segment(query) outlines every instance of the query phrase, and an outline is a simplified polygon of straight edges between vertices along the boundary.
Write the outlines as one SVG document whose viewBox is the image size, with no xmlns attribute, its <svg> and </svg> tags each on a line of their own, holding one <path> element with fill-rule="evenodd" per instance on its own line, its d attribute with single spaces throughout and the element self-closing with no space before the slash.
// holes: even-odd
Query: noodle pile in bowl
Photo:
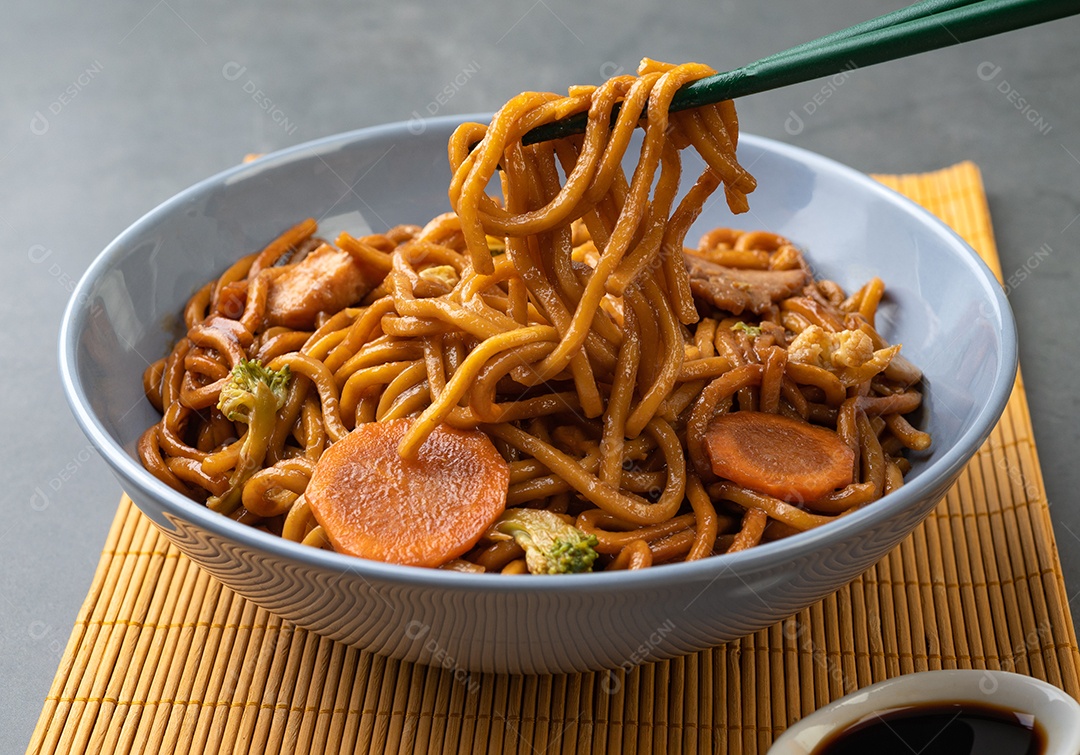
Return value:
<svg viewBox="0 0 1080 755">
<path fill-rule="evenodd" d="M 187 335 L 143 376 L 147 396 L 164 415 L 138 442 L 141 461 L 160 480 L 223 514 L 295 541 L 399 563 L 513 573 L 545 571 L 519 530 L 539 518 L 576 532 L 594 552 L 580 570 L 638 568 L 731 552 L 818 526 L 874 501 L 903 483 L 905 449 L 926 449 L 931 439 L 903 417 L 920 407 L 919 374 L 873 327 L 884 284 L 876 278 L 849 296 L 831 281 L 815 281 L 803 256 L 788 240 L 767 232 L 714 229 L 691 250 L 683 241 L 709 195 L 722 186 L 731 211 L 744 212 L 755 181 L 736 161 L 737 119 L 731 102 L 673 114 L 667 108 L 677 88 L 714 72 L 698 64 L 675 66 L 644 60 L 638 74 L 570 90 L 568 97 L 527 92 L 509 101 L 488 125 L 464 124 L 449 141 L 451 213 L 379 234 L 322 240 L 313 219 L 297 224 L 261 251 L 243 258 L 195 294 L 184 311 Z M 580 112 L 589 113 L 586 134 L 525 147 L 521 139 L 532 128 Z M 680 198 L 681 151 L 691 146 L 707 166 Z M 622 161 L 637 126 L 645 130 L 635 171 L 626 177 Z M 439 462 L 447 483 L 423 479 Z M 504 201 L 485 193 L 497 175 Z M 422 540 L 419 551 L 397 541 Z"/>
</svg>

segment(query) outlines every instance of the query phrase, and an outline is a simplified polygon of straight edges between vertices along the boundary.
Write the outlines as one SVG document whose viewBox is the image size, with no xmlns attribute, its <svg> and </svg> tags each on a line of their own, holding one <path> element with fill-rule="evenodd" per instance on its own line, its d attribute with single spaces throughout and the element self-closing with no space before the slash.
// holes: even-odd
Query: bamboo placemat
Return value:
<svg viewBox="0 0 1080 755">
<path fill-rule="evenodd" d="M 894 675 L 935 668 L 1000 668 L 1033 675 L 1080 696 L 1080 662 L 1022 384 L 1019 378 L 1004 417 L 934 514 L 885 559 L 846 587 L 787 621 L 720 648 L 637 668 L 629 673 L 538 677 L 484 676 L 460 682 L 450 671 L 384 660 L 294 628 L 230 592 L 178 553 L 124 497 L 88 596 L 82 608 L 30 744 L 30 752 L 537 752 L 763 752 L 788 724 L 849 691 Z M 1000 273 L 979 171 L 969 162 L 936 173 L 882 178 L 949 222 Z"/>
</svg>

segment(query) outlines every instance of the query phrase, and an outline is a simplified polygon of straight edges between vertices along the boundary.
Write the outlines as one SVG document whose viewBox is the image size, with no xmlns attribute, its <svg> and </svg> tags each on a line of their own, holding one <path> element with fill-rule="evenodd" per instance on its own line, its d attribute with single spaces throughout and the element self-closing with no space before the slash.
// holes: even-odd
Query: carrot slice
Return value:
<svg viewBox="0 0 1080 755">
<path fill-rule="evenodd" d="M 436 567 L 468 552 L 505 509 L 510 468 L 484 433 L 440 426 L 427 438 L 415 460 L 402 459 L 396 449 L 413 420 L 404 419 L 362 424 L 326 450 L 318 462 L 305 494 L 313 513 L 337 551 L 365 558 L 399 564 Z"/>
<path fill-rule="evenodd" d="M 705 439 L 706 451 L 713 470 L 717 475 L 744 487 L 790 502 L 811 501 L 852 482 L 854 455 L 849 446 L 833 431 L 772 413 L 741 411 L 720 415 L 712 420 L 706 430 Z"/>
</svg>

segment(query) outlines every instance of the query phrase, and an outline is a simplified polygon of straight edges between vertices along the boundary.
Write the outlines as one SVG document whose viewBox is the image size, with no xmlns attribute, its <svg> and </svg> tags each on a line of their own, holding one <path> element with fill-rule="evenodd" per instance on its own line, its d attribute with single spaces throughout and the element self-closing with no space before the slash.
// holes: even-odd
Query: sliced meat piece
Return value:
<svg viewBox="0 0 1080 755">
<path fill-rule="evenodd" d="M 690 277 L 690 288 L 695 297 L 711 304 L 719 309 L 738 315 L 747 310 L 759 315 L 765 313 L 770 305 L 793 295 L 801 290 L 811 281 L 803 269 L 779 270 L 760 270 L 731 268 L 714 263 L 693 254 L 684 254 Z"/>
<path fill-rule="evenodd" d="M 324 244 L 272 280 L 268 295 L 265 318 L 267 326 L 282 326 L 303 330 L 312 329 L 320 312 L 335 312 L 358 301 L 381 282 L 386 273 L 358 261 L 345 251 Z"/>
</svg>

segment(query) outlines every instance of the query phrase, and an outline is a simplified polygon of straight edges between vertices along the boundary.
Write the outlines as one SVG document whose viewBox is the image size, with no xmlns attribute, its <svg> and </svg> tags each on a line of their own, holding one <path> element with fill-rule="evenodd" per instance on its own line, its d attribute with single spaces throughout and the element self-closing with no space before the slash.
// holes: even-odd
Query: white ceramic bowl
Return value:
<svg viewBox="0 0 1080 755">
<path fill-rule="evenodd" d="M 1043 681 L 1011 672 L 980 670 L 939 670 L 904 675 L 868 686 L 831 703 L 789 727 L 768 751 L 770 755 L 808 755 L 835 734 L 873 714 L 901 707 L 939 703 L 972 703 L 988 705 L 1033 716 L 1046 737 L 1044 755 L 1075 755 L 1080 752 L 1080 704 L 1061 690 Z"/>
<path fill-rule="evenodd" d="M 927 212 L 861 174 L 804 150 L 747 135 L 740 144 L 741 159 L 760 181 L 748 214 L 733 220 L 721 199 L 710 202 L 691 235 L 721 224 L 774 230 L 806 247 L 816 271 L 852 289 L 878 274 L 889 287 L 879 320 L 885 336 L 925 371 L 928 427 L 935 439 L 932 451 L 913 456 L 913 470 L 904 489 L 827 527 L 728 556 L 634 572 L 557 577 L 472 575 L 370 562 L 290 543 L 219 516 L 168 488 L 142 469 L 135 452 L 136 439 L 158 416 L 142 396 L 141 375 L 146 365 L 166 353 L 172 337 L 164 324 L 177 318 L 189 294 L 243 254 L 256 250 L 300 218 L 319 217 L 326 235 L 367 222 L 378 231 L 399 223 L 421 223 L 448 208 L 446 142 L 458 118 L 385 126 L 335 136 L 271 155 L 207 179 L 156 208 L 120 235 L 93 263 L 75 290 L 61 328 L 60 365 L 67 396 L 78 422 L 136 504 L 193 560 L 241 595 L 301 626 L 375 653 L 462 670 L 540 673 L 618 667 L 687 653 L 748 634 L 793 614 L 847 583 L 887 553 L 930 512 L 999 418 L 1012 386 L 1016 364 L 1015 326 L 1000 287 L 971 249 Z M 698 165 L 688 156 L 683 174 L 691 181 Z"/>
</svg>

